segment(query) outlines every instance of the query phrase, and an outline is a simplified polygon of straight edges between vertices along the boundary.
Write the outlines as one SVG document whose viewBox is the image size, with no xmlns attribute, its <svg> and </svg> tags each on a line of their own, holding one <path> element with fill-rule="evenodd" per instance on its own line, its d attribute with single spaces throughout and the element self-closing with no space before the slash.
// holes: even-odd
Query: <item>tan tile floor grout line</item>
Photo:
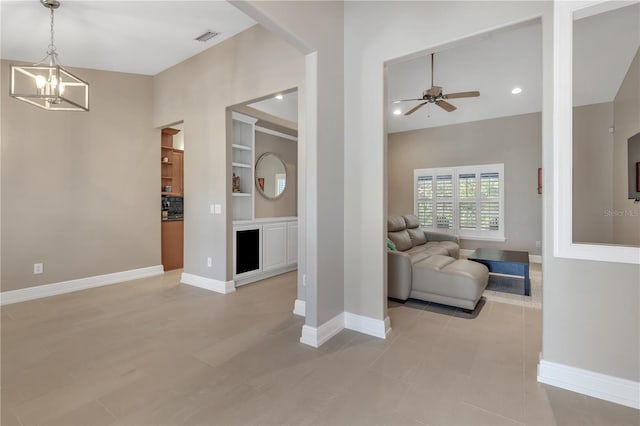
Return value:
<svg viewBox="0 0 640 426">
<path fill-rule="evenodd" d="M 503 415 L 483 408 L 467 402 L 463 401 L 460 402 L 463 404 L 469 406 L 482 411 L 486 413 L 490 414 L 494 416 L 500 417 L 504 419 L 509 421 L 514 422 L 520 425 L 525 425 L 525 423 L 521 422 L 509 417 Z"/>
</svg>

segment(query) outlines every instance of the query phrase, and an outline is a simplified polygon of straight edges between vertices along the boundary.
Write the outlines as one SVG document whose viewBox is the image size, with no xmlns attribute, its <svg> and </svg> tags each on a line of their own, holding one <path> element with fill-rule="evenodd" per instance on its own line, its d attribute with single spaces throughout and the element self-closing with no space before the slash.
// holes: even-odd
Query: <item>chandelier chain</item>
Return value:
<svg viewBox="0 0 640 426">
<path fill-rule="evenodd" d="M 53 54 L 56 50 L 56 48 L 54 42 L 54 9 L 50 9 L 50 44 L 48 47 L 48 54 Z"/>
</svg>

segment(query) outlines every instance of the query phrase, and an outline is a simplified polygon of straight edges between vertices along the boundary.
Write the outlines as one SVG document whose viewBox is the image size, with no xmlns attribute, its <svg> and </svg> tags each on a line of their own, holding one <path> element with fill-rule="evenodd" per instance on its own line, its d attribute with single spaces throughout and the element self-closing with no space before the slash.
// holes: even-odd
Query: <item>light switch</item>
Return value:
<svg viewBox="0 0 640 426">
<path fill-rule="evenodd" d="M 221 205 L 219 204 L 215 204 L 215 214 L 221 214 L 222 212 Z"/>
<path fill-rule="evenodd" d="M 215 208 L 214 204 L 210 204 L 210 214 L 214 214 Z"/>
</svg>

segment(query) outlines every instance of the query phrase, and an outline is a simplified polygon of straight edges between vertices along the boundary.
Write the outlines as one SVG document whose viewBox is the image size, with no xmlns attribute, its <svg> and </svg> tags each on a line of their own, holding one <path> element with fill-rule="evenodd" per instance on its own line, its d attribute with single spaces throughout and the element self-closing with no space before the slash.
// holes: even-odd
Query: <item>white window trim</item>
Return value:
<svg viewBox="0 0 640 426">
<path fill-rule="evenodd" d="M 504 196 L 505 192 L 504 169 L 504 164 L 494 164 L 463 166 L 439 168 L 414 169 L 414 177 L 413 181 L 414 191 L 414 214 L 418 216 L 418 186 L 417 184 L 419 176 L 433 176 L 433 210 L 435 216 L 436 182 L 437 175 L 449 175 L 453 176 L 453 215 L 454 221 L 452 229 L 437 228 L 435 217 L 432 226 L 422 228 L 427 230 L 458 235 L 462 239 L 489 241 L 506 241 L 505 236 L 505 207 Z M 464 230 L 459 228 L 459 221 L 458 208 L 460 203 L 458 177 L 462 174 L 474 173 L 478 176 L 482 173 L 492 173 L 497 171 L 499 175 L 500 194 L 499 199 L 499 228 L 497 231 L 477 229 L 473 230 Z M 478 207 L 477 215 L 480 215 L 480 209 L 479 199 L 478 196 L 475 200 Z"/>
</svg>

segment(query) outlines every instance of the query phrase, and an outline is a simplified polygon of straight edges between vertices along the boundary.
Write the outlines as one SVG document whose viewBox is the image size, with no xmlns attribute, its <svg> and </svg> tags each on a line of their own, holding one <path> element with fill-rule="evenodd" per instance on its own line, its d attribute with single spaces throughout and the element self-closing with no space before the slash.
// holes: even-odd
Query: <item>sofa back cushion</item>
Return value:
<svg viewBox="0 0 640 426">
<path fill-rule="evenodd" d="M 407 233 L 408 232 L 412 242 L 413 247 L 425 244 L 427 241 L 425 234 L 420 228 L 415 228 L 411 229 L 407 229 Z"/>
<path fill-rule="evenodd" d="M 400 230 L 402 231 L 388 232 L 388 237 L 396 246 L 397 250 L 402 251 L 410 250 L 413 246 L 411 238 L 407 230 Z"/>
<path fill-rule="evenodd" d="M 414 229 L 419 228 L 419 222 L 418 218 L 414 215 L 404 215 L 403 218 L 406 224 L 406 228 L 409 229 Z"/>
<path fill-rule="evenodd" d="M 389 216 L 387 219 L 387 231 L 390 232 L 394 232 L 401 231 L 405 229 L 406 229 L 405 219 L 401 216 Z"/>
</svg>

